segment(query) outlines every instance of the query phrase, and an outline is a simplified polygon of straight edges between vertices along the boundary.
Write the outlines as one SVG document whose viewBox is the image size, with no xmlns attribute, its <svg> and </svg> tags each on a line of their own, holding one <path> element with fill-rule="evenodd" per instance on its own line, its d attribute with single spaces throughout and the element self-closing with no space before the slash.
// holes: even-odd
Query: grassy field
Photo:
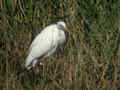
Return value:
<svg viewBox="0 0 120 90">
<path fill-rule="evenodd" d="M 120 88 L 120 0 L 0 0 L 0 60 L 0 90 L 119 90 Z M 24 69 L 24 64 L 28 49 L 30 44 L 33 39 L 43 28 L 52 23 L 56 22 L 61 20 L 65 21 L 72 32 L 72 35 L 67 36 L 67 44 L 59 47 L 55 54 L 43 62 L 45 64 L 44 68 L 35 68 L 27 72 L 20 74 Z"/>
</svg>

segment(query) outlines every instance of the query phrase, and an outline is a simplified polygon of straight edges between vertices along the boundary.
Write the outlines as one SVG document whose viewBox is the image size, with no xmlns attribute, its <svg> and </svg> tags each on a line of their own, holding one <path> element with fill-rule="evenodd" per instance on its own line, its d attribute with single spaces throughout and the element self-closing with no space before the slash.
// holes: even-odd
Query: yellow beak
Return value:
<svg viewBox="0 0 120 90">
<path fill-rule="evenodd" d="M 67 27 L 63 28 L 69 33 L 71 34 L 71 32 Z"/>
</svg>

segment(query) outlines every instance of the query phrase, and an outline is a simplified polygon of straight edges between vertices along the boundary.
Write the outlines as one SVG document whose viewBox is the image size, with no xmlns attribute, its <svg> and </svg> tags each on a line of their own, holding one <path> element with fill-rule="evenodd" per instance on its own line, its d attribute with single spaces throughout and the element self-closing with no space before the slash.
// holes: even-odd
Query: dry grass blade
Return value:
<svg viewBox="0 0 120 90">
<path fill-rule="evenodd" d="M 0 0 L 0 60 L 0 89 L 7 90 L 29 90 L 33 89 L 38 90 L 94 90 L 110 90 L 119 90 L 120 88 L 120 28 L 120 0 L 90 0 L 92 1 L 84 0 L 85 1 L 79 0 L 21 0 Z M 44 69 L 42 68 L 37 71 L 36 68 L 32 69 L 30 72 L 26 72 L 19 74 L 21 72 L 25 70 L 24 65 L 25 59 L 27 55 L 27 51 L 30 43 L 37 34 L 45 27 L 50 24 L 60 20 L 66 21 L 67 24 L 72 32 L 72 34 L 67 37 L 67 42 L 65 46 L 59 47 L 57 51 L 54 55 L 44 62 L 45 66 Z"/>
</svg>

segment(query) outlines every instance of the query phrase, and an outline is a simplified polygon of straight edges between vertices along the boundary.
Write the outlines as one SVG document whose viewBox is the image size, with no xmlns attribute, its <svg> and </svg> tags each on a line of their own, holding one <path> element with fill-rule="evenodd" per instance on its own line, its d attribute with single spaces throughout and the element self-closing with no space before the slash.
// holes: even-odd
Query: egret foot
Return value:
<svg viewBox="0 0 120 90">
<path fill-rule="evenodd" d="M 44 70 L 44 64 L 42 63 L 38 63 L 36 66 L 36 70 L 35 68 L 36 74 L 38 74 L 42 71 Z"/>
<path fill-rule="evenodd" d="M 44 66 L 44 64 L 42 63 L 40 63 L 36 65 L 40 68 Z"/>
</svg>

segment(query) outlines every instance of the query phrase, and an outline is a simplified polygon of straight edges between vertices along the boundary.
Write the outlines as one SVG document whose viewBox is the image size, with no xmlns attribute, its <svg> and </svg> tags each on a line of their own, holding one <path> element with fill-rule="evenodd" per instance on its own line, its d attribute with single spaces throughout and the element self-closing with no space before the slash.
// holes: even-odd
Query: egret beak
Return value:
<svg viewBox="0 0 120 90">
<path fill-rule="evenodd" d="M 64 27 L 64 28 L 67 32 L 71 34 L 71 31 L 66 27 Z"/>
</svg>

